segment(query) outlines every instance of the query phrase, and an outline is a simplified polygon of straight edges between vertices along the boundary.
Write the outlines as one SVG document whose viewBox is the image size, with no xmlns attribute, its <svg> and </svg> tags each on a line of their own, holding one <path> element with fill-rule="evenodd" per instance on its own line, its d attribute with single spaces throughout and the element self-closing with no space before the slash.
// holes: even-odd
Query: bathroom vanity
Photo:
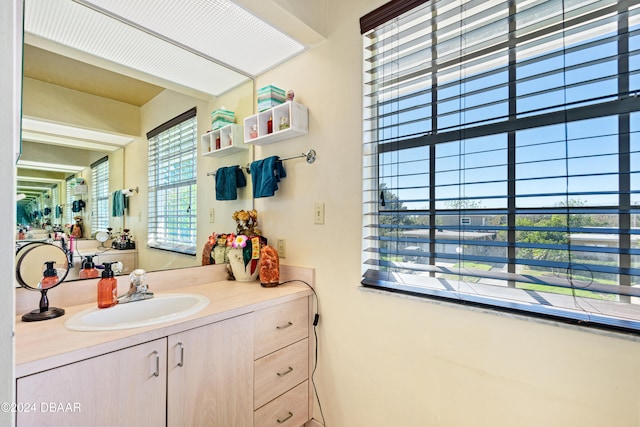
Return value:
<svg viewBox="0 0 640 427">
<path fill-rule="evenodd" d="M 77 426 L 181 426 L 190 425 L 233 426 L 300 426 L 311 419 L 312 405 L 311 369 L 313 344 L 310 336 L 312 309 L 311 291 L 305 284 L 292 283 L 273 288 L 262 288 L 258 282 L 225 281 L 220 266 L 205 266 L 149 274 L 148 283 L 157 294 L 176 292 L 202 295 L 211 301 L 203 310 L 182 319 L 138 328 L 105 331 L 79 332 L 66 329 L 63 323 L 71 316 L 94 305 L 96 301 L 65 307 L 67 314 L 57 319 L 30 323 L 16 321 L 16 426 L 56 425 Z M 283 266 L 283 279 L 298 278 L 312 284 L 313 272 L 308 269 L 294 269 L 288 272 Z M 119 290 L 128 284 L 120 277 Z M 53 292 L 50 297 L 62 306 Z"/>
</svg>

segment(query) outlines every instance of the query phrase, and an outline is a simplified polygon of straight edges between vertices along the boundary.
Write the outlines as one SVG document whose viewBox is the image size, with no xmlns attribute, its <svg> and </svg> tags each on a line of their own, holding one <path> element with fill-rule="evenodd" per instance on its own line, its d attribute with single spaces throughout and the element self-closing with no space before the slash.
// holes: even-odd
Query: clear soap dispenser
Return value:
<svg viewBox="0 0 640 427">
<path fill-rule="evenodd" d="M 111 263 L 104 263 L 105 270 L 102 273 L 102 277 L 98 283 L 98 308 L 106 308 L 114 306 L 117 302 L 117 282 L 114 277 L 114 273 L 111 268 Z"/>
</svg>

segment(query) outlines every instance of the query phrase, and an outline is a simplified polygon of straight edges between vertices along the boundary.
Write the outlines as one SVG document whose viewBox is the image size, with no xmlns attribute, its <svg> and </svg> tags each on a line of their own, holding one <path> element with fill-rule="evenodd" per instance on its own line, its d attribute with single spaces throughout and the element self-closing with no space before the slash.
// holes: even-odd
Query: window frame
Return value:
<svg viewBox="0 0 640 427">
<path fill-rule="evenodd" d="M 367 97 L 383 97 L 375 93 L 376 77 L 372 72 L 375 54 L 367 51 L 374 42 L 366 39 L 393 19 L 401 21 L 404 14 L 428 2 L 427 0 L 407 2 L 393 0 L 360 19 L 364 56 L 364 90 L 363 213 L 363 286 L 424 297 L 480 306 L 535 316 L 542 316 L 579 324 L 640 333 L 640 316 L 631 319 L 600 314 L 594 311 L 571 310 L 566 307 L 541 302 L 527 303 L 507 296 L 468 292 L 442 287 L 427 287 L 424 282 L 444 273 L 436 264 L 436 258 L 442 255 L 435 247 L 443 242 L 436 237 L 441 227 L 435 222 L 439 213 L 471 219 L 472 215 L 505 213 L 507 218 L 503 228 L 506 238 L 505 249 L 508 270 L 503 274 L 495 274 L 496 278 L 510 284 L 523 279 L 515 270 L 520 261 L 516 253 L 521 242 L 515 237 L 519 229 L 516 217 L 526 212 L 542 214 L 570 216 L 597 211 L 599 207 L 570 206 L 568 196 L 566 206 L 555 209 L 543 206 L 527 209 L 517 206 L 516 150 L 516 133 L 523 130 L 561 123 L 578 123 L 594 117 L 595 106 L 591 104 L 575 105 L 560 111 L 551 111 L 543 116 L 534 113 L 528 118 L 518 112 L 515 91 L 520 80 L 516 77 L 517 62 L 515 56 L 517 44 L 509 42 L 506 47 L 509 57 L 507 88 L 509 92 L 508 118 L 517 120 L 499 120 L 482 126 L 454 127 L 443 132 L 436 127 L 431 130 L 403 138 L 386 135 L 381 128 L 398 129 L 399 123 L 383 125 L 385 117 L 399 117 L 401 108 L 387 108 L 394 103 L 400 105 L 402 98 L 389 98 L 376 107 Z M 400 155 L 401 151 L 429 147 L 428 164 L 428 183 L 424 184 L 430 193 L 426 197 L 429 207 L 418 213 L 429 222 L 424 225 L 425 235 L 422 240 L 429 248 L 421 255 L 430 261 L 410 273 L 398 263 L 382 260 L 383 223 L 380 205 L 396 203 L 396 199 L 385 200 L 385 195 L 391 195 L 381 183 L 381 160 L 386 153 Z M 508 189 L 504 208 L 473 208 L 461 206 L 457 209 L 435 208 L 437 162 L 436 147 L 449 142 L 464 141 L 502 133 L 507 135 L 508 176 L 504 178 Z M 617 171 L 620 181 L 618 205 L 608 210 L 619 215 L 618 270 L 630 272 L 625 276 L 620 273 L 620 283 L 615 291 L 606 289 L 627 304 L 634 297 L 640 296 L 640 292 L 632 287 L 621 288 L 622 284 L 632 285 L 631 276 L 637 276 L 638 268 L 633 266 L 630 257 L 639 255 L 638 249 L 632 246 L 631 239 L 639 230 L 630 230 L 631 214 L 638 215 L 638 206 L 634 207 L 627 197 L 638 189 L 631 188 L 630 177 L 635 172 L 624 159 L 629 153 L 630 115 L 640 111 L 640 106 L 629 89 L 628 65 L 629 45 L 627 33 L 619 32 L 621 40 L 618 47 L 622 52 L 616 59 L 619 73 L 617 77 L 619 98 L 607 103 L 604 99 L 597 107 L 602 110 L 595 117 L 617 116 L 619 123 L 618 134 L 619 144 L 617 155 L 622 158 Z M 431 94 L 437 98 L 432 104 L 431 120 L 435 122 L 438 115 L 438 84 L 433 84 Z M 460 283 L 475 274 L 479 277 L 491 277 L 488 273 L 462 273 L 460 267 L 457 272 Z M 571 289 L 576 300 L 576 290 L 571 278 L 577 266 L 570 264 L 572 271 L 568 275 Z M 399 205 L 395 213 L 397 217 L 410 215 L 413 210 L 402 211 Z M 404 260 L 410 254 L 396 248 L 396 254 Z M 396 160 L 391 162 L 390 167 L 399 167 L 403 162 Z M 402 79 L 402 72 L 386 79 Z M 388 239 L 398 244 L 402 239 L 397 237 Z M 509 4 L 514 12 L 516 0 L 511 0 Z M 430 279 L 420 279 L 418 274 L 428 275 Z M 459 224 L 450 230 L 459 230 L 464 228 Z M 461 254 L 460 260 L 474 260 Z M 572 252 L 572 245 L 569 241 L 567 251 Z M 516 20 L 510 13 L 510 25 Z M 509 27 L 509 39 L 515 28 Z M 573 232 L 567 224 L 568 237 Z M 435 8 L 434 1 L 426 7 Z"/>
</svg>

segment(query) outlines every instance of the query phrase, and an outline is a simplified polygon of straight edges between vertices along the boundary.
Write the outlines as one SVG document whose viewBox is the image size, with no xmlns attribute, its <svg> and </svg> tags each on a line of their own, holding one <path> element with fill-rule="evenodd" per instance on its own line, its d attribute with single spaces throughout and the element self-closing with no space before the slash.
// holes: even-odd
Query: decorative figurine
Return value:
<svg viewBox="0 0 640 427">
<path fill-rule="evenodd" d="M 71 227 L 70 231 L 70 235 L 77 238 L 82 238 L 83 236 L 83 230 L 82 217 L 78 216 L 76 216 L 75 218 L 74 216 L 75 223 Z"/>
</svg>

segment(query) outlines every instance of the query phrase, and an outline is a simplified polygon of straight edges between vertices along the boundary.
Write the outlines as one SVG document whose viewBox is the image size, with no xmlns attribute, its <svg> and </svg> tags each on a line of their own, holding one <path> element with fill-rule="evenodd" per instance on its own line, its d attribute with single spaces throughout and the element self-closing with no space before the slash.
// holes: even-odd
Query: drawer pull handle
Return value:
<svg viewBox="0 0 640 427">
<path fill-rule="evenodd" d="M 289 419 L 293 416 L 293 414 L 292 412 L 288 412 L 288 414 L 285 418 L 277 419 L 277 421 L 280 425 L 281 424 L 283 423 Z"/>
<path fill-rule="evenodd" d="M 279 330 L 285 329 L 291 326 L 293 326 L 293 323 L 291 322 L 286 322 L 288 323 L 284 325 L 280 325 L 276 327 Z"/>
<path fill-rule="evenodd" d="M 278 372 L 276 376 L 283 377 L 288 374 L 292 372 L 293 370 L 293 368 L 291 367 L 287 367 L 289 368 L 286 371 L 282 372 Z"/>
<path fill-rule="evenodd" d="M 152 374 L 156 377 L 158 377 L 160 373 L 160 359 L 158 351 L 153 351 L 152 353 L 155 357 L 155 362 L 156 366 L 155 367 L 155 372 Z"/>
<path fill-rule="evenodd" d="M 177 366 L 182 367 L 183 367 L 184 363 L 184 347 L 182 343 L 180 341 L 177 345 L 179 346 L 180 350 L 180 360 L 177 364 Z"/>
</svg>

